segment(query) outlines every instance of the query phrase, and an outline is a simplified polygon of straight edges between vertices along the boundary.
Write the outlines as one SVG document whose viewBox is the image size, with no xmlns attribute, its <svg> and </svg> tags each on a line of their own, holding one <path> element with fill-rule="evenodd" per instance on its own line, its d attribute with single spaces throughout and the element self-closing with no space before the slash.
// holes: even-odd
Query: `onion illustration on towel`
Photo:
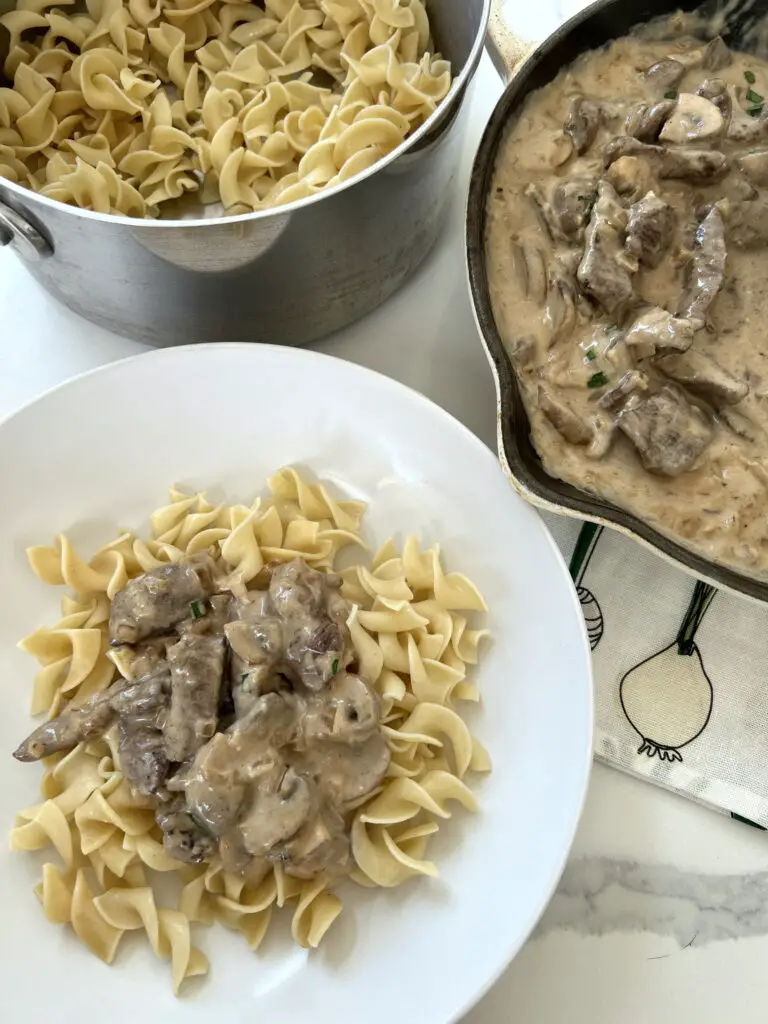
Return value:
<svg viewBox="0 0 768 1024">
<path fill-rule="evenodd" d="M 717 591 L 711 587 L 698 581 L 675 641 L 629 670 L 620 681 L 619 694 L 622 707 L 629 722 L 642 740 L 638 753 L 670 762 L 683 762 L 680 750 L 701 735 L 710 720 L 713 703 L 713 688 L 694 637 Z"/>
<path fill-rule="evenodd" d="M 592 523 L 584 523 L 575 544 L 569 566 L 569 571 L 574 583 L 587 629 L 590 649 L 594 650 L 602 638 L 604 630 L 604 618 L 600 605 L 591 591 L 583 586 L 583 580 L 596 546 L 604 529 Z"/>
</svg>

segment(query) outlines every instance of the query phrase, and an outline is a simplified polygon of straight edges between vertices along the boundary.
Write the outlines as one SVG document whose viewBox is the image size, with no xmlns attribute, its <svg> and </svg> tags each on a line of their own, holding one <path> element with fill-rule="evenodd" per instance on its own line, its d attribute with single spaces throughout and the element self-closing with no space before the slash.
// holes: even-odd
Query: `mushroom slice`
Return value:
<svg viewBox="0 0 768 1024">
<path fill-rule="evenodd" d="M 737 161 L 738 166 L 751 183 L 758 186 L 763 186 L 768 185 L 768 149 L 757 149 L 740 157 Z"/>
<path fill-rule="evenodd" d="M 662 142 L 680 144 L 691 142 L 708 142 L 718 138 L 723 134 L 725 126 L 722 113 L 714 103 L 703 96 L 690 93 L 680 93 L 674 108 L 660 132 L 659 138 Z"/>
<path fill-rule="evenodd" d="M 538 406 L 544 415 L 565 440 L 574 445 L 588 445 L 592 439 L 592 432 L 579 416 L 563 401 L 557 398 L 541 384 L 538 390 Z"/>
<path fill-rule="evenodd" d="M 600 122 L 601 108 L 597 102 L 578 96 L 573 100 L 564 125 L 564 133 L 571 138 L 574 148 L 579 156 L 585 153 L 595 140 Z"/>
<path fill-rule="evenodd" d="M 653 307 L 642 312 L 631 325 L 624 338 L 624 342 L 636 358 L 647 358 L 659 352 L 674 350 L 681 352 L 691 347 L 694 335 L 694 328 L 690 320 L 676 317 L 660 307 Z"/>
<path fill-rule="evenodd" d="M 547 292 L 547 271 L 545 258 L 541 250 L 532 244 L 512 241 L 512 261 L 521 291 L 525 297 L 539 304 L 544 304 Z"/>
</svg>

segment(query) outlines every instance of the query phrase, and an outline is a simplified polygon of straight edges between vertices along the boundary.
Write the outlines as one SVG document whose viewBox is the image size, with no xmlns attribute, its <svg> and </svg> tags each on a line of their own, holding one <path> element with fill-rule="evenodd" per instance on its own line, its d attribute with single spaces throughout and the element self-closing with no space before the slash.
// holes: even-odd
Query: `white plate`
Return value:
<svg viewBox="0 0 768 1024">
<path fill-rule="evenodd" d="M 219 345 L 156 351 L 82 376 L 45 395 L 0 425 L 0 478 L 2 482 L 0 668 L 2 682 L 0 822 L 8 828 L 17 809 L 36 801 L 40 768 L 13 762 L 10 752 L 29 730 L 28 704 L 35 663 L 13 646 L 22 635 L 57 617 L 59 593 L 32 577 L 23 550 L 64 530 L 87 549 L 114 536 L 117 526 L 144 527 L 148 512 L 164 502 L 169 484 L 211 489 L 232 499 L 251 499 L 274 470 L 287 463 L 302 466 L 370 503 L 366 533 L 370 543 L 415 532 L 425 543 L 440 542 L 448 567 L 468 573 L 489 601 L 493 638 L 477 675 L 484 704 L 467 717 L 494 760 L 494 773 L 476 785 L 481 814 L 456 813 L 434 846 L 440 880 L 416 880 L 395 891 L 344 888 L 344 913 L 316 954 L 290 947 L 285 927 L 269 935 L 259 955 L 221 927 L 200 930 L 200 944 L 212 959 L 209 979 L 178 1001 L 171 995 L 169 971 L 140 941 L 125 943 L 111 969 L 98 962 L 66 928 L 47 924 L 31 888 L 40 872 L 33 858 L 0 847 L 0 946 L 4 1008 L 15 1018 L 32 1013 L 37 1023 L 107 1020 L 112 1024 L 141 1021 L 307 1024 L 390 1024 L 398 1017 L 423 1024 L 453 1022 L 479 998 L 525 941 L 554 889 L 575 832 L 591 764 L 592 698 L 590 661 L 582 618 L 560 554 L 536 514 L 509 488 L 492 453 L 452 417 L 413 391 L 355 365 L 305 351 L 241 345 Z"/>
</svg>

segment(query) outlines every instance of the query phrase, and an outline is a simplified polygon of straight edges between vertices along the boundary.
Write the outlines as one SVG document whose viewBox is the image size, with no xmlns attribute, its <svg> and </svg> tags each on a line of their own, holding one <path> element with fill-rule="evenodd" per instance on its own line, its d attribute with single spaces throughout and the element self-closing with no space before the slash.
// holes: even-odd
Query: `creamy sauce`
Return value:
<svg viewBox="0 0 768 1024">
<path fill-rule="evenodd" d="M 583 55 L 547 86 L 529 96 L 501 146 L 488 205 L 486 252 L 492 305 L 499 332 L 514 365 L 531 424 L 532 439 L 548 473 L 620 505 L 711 560 L 768 576 L 768 345 L 764 325 L 768 312 L 768 103 L 768 62 L 681 34 L 691 24 L 678 15 L 667 23 L 669 32 L 624 37 L 604 49 Z"/>
</svg>

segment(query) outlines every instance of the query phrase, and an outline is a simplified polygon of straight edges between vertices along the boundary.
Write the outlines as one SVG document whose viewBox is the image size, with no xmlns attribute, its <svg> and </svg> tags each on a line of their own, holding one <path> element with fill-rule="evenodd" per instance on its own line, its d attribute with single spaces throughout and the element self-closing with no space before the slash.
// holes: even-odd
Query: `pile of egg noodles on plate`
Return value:
<svg viewBox="0 0 768 1024">
<path fill-rule="evenodd" d="M 58 862 L 45 863 L 37 893 L 49 922 L 71 926 L 80 940 L 99 958 L 112 963 L 126 931 L 143 931 L 156 955 L 170 961 L 175 992 L 185 979 L 208 972 L 208 958 L 193 944 L 193 925 L 217 922 L 242 933 L 252 950 L 260 946 L 276 908 L 291 907 L 293 939 L 304 947 L 316 947 L 343 908 L 326 875 L 304 880 L 288 875 L 278 862 L 258 885 L 223 869 L 220 856 L 195 866 L 168 857 L 155 821 L 153 801 L 134 792 L 122 772 L 117 741 L 111 730 L 101 738 L 46 758 L 40 802 L 20 810 L 10 836 L 13 850 L 56 852 Z M 479 701 L 479 692 L 470 678 L 488 630 L 472 628 L 471 615 L 488 610 L 480 592 L 464 574 L 445 571 L 438 545 L 422 551 L 413 536 L 399 550 L 390 539 L 373 557 L 369 569 L 360 563 L 341 570 L 343 595 L 350 609 L 348 624 L 361 676 L 371 682 L 381 699 L 381 725 L 392 755 L 383 785 L 355 810 L 351 822 L 352 880 L 365 887 L 394 887 L 414 877 L 437 875 L 435 864 L 426 858 L 428 842 L 458 804 L 473 812 L 477 803 L 466 782 L 474 773 L 490 771 L 490 758 L 457 711 L 459 703 Z M 287 467 L 269 479 L 270 496 L 248 505 L 212 505 L 204 495 L 171 490 L 170 502 L 150 516 L 151 540 L 126 531 L 85 562 L 63 534 L 52 545 L 28 549 L 31 568 L 46 583 L 71 589 L 62 599 L 62 619 L 51 627 L 40 627 L 19 644 L 42 666 L 34 681 L 31 712 L 55 717 L 71 701 L 77 704 L 106 689 L 120 673 L 120 652 L 110 651 L 108 629 L 111 599 L 133 577 L 167 563 L 210 551 L 245 586 L 256 578 L 267 563 L 300 557 L 317 570 L 332 570 L 342 547 L 362 549 L 361 524 L 365 504 L 332 496 L 324 485 L 307 481 Z M 183 886 L 174 906 L 157 903 L 156 883 L 164 873 L 176 874 Z"/>
<path fill-rule="evenodd" d="M 0 88 L 0 175 L 50 198 L 94 211 L 137 217 L 174 216 L 180 198 L 193 194 L 200 204 L 220 203 L 225 214 L 238 214 L 295 201 L 356 176 L 390 152 L 429 117 L 451 88 L 451 64 L 433 52 L 428 17 L 422 0 L 138 0 L 18 0 L 16 8 L 0 18 L 11 39 L 3 72 L 13 88 Z"/>
</svg>

